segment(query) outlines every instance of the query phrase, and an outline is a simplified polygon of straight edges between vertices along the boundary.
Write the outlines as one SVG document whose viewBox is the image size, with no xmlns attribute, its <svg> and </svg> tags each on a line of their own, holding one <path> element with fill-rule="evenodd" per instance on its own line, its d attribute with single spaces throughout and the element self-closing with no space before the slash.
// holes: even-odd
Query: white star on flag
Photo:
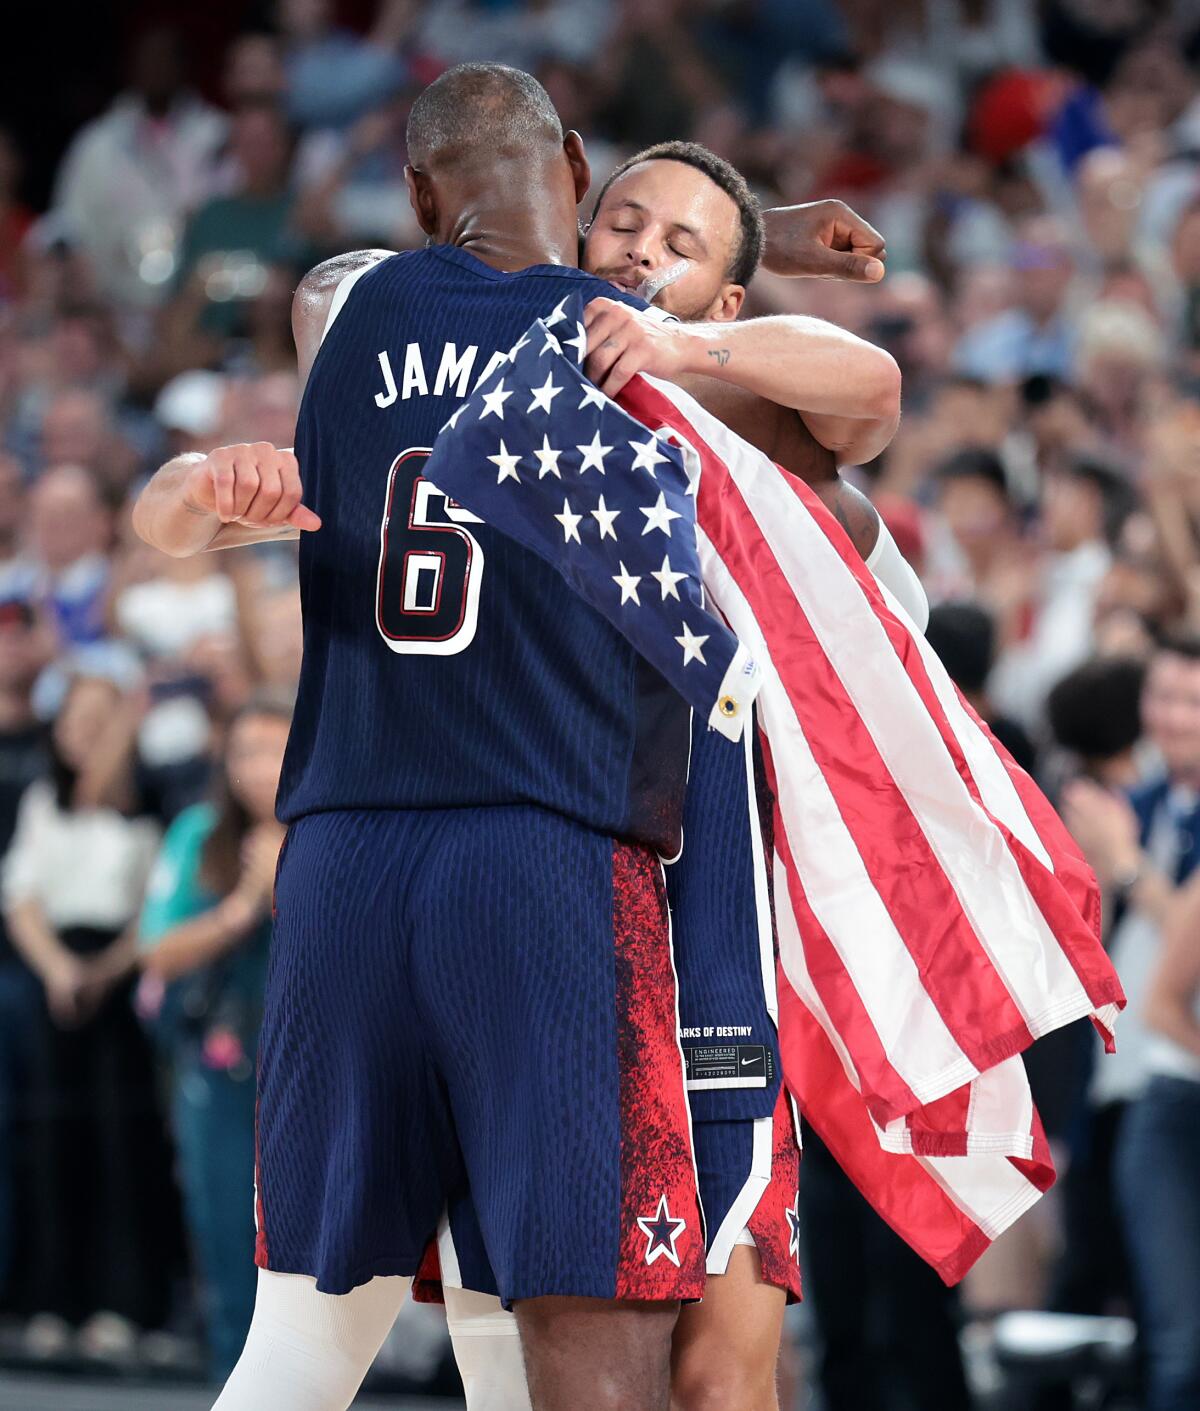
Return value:
<svg viewBox="0 0 1200 1411">
<path fill-rule="evenodd" d="M 591 442 L 585 445 L 576 446 L 582 457 L 579 469 L 581 475 L 589 469 L 596 468 L 603 476 L 606 472 L 604 461 L 604 456 L 614 448 L 600 443 L 600 432 L 597 429 Z"/>
<path fill-rule="evenodd" d="M 683 634 L 673 639 L 684 649 L 684 666 L 693 660 L 699 661 L 700 665 L 707 665 L 702 650 L 703 645 L 709 640 L 708 635 L 698 636 L 693 634 L 685 621 L 683 625 Z"/>
<path fill-rule="evenodd" d="M 543 478 L 549 473 L 561 479 L 561 474 L 558 467 L 558 460 L 562 453 L 559 449 L 550 448 L 548 434 L 544 434 L 542 448 L 536 448 L 533 452 L 539 463 L 539 480 Z"/>
<path fill-rule="evenodd" d="M 551 413 L 551 405 L 553 398 L 561 392 L 562 388 L 552 384 L 552 374 L 548 374 L 545 384 L 540 387 L 532 388 L 533 399 L 527 410 L 528 414 L 539 409 Z"/>
<path fill-rule="evenodd" d="M 669 538 L 671 534 L 670 524 L 671 520 L 681 517 L 680 513 L 672 510 L 666 504 L 664 492 L 660 492 L 657 502 L 652 506 L 639 507 L 648 520 L 642 532 L 644 536 L 654 529 L 659 529 Z"/>
<path fill-rule="evenodd" d="M 553 516 L 562 526 L 564 530 L 564 543 L 569 542 L 572 538 L 578 543 L 582 543 L 577 528 L 583 516 L 572 513 L 568 500 L 564 498 L 563 512 Z"/>
<path fill-rule="evenodd" d="M 598 388 L 587 382 L 584 386 L 584 394 L 583 399 L 579 405 L 578 410 L 582 410 L 591 405 L 603 408 L 606 401 L 605 394 Z"/>
<path fill-rule="evenodd" d="M 620 574 L 612 576 L 612 581 L 618 585 L 621 591 L 620 605 L 624 605 L 627 601 L 631 601 L 640 606 L 637 589 L 642 577 L 635 575 L 631 575 L 623 562 L 620 562 Z"/>
<path fill-rule="evenodd" d="M 528 331 L 523 334 L 518 342 L 510 348 L 507 356 L 510 361 L 515 361 L 516 357 L 520 350 L 529 344 Z"/>
<path fill-rule="evenodd" d="M 486 457 L 489 461 L 498 467 L 497 485 L 501 483 L 506 479 L 511 479 L 516 482 L 520 483 L 516 468 L 520 460 L 520 456 L 508 454 L 503 438 L 500 440 L 498 454 Z"/>
<path fill-rule="evenodd" d="M 564 298 L 555 308 L 550 315 L 542 320 L 545 327 L 550 328 L 565 318 L 565 305 L 567 301 L 567 297 Z"/>
<path fill-rule="evenodd" d="M 664 555 L 662 566 L 660 570 L 652 571 L 651 576 L 659 582 L 664 603 L 669 595 L 679 601 L 680 597 L 676 584 L 689 576 L 685 573 L 673 571 L 669 561 L 669 556 Z"/>
<path fill-rule="evenodd" d="M 563 347 L 577 348 L 576 363 L 582 363 L 586 354 L 587 342 L 587 333 L 582 323 L 576 323 L 576 338 L 563 340 Z"/>
<path fill-rule="evenodd" d="M 658 448 L 657 438 L 652 435 L 647 441 L 643 442 L 632 440 L 627 443 L 636 453 L 631 466 L 634 471 L 644 467 L 653 477 L 656 465 L 670 461 L 669 457 L 665 456 Z"/>
<path fill-rule="evenodd" d="M 484 407 L 480 414 L 480 421 L 493 412 L 502 422 L 504 418 L 504 409 L 503 404 L 513 393 L 504 390 L 504 384 L 502 379 L 492 391 L 483 395 Z"/>
<path fill-rule="evenodd" d="M 539 358 L 547 352 L 561 353 L 561 346 L 558 340 L 552 334 L 547 331 L 545 335 L 545 342 L 539 354 Z"/>
<path fill-rule="evenodd" d="M 456 409 L 444 425 L 443 430 L 454 427 L 466 408 L 466 403 L 464 402 Z"/>
<path fill-rule="evenodd" d="M 610 537 L 616 540 L 616 535 L 612 524 L 621 511 L 607 509 L 603 496 L 601 494 L 597 508 L 590 512 L 597 521 L 600 527 L 600 539 Z"/>
</svg>

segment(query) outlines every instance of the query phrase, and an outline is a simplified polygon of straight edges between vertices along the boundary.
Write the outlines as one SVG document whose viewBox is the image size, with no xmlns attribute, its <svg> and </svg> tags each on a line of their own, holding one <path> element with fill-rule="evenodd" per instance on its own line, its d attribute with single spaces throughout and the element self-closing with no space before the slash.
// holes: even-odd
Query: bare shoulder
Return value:
<svg viewBox="0 0 1200 1411">
<path fill-rule="evenodd" d="M 333 257 L 317 265 L 302 278 L 293 296 L 292 309 L 292 323 L 302 378 L 306 378 L 322 338 L 336 291 L 347 276 L 363 271 L 396 253 L 385 249 L 369 249 L 350 252 Z"/>
<path fill-rule="evenodd" d="M 297 287 L 293 300 L 293 320 L 311 320 L 320 317 L 322 327 L 334 294 L 346 276 L 365 269 L 389 257 L 396 252 L 380 249 L 369 249 L 350 252 L 333 257 L 317 265 L 304 276 Z"/>
</svg>

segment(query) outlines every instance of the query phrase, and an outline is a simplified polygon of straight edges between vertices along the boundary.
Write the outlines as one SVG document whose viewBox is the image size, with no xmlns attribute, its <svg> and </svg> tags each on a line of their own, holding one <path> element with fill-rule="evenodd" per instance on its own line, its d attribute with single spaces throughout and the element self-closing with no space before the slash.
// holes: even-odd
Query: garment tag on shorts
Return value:
<svg viewBox="0 0 1200 1411">
<path fill-rule="evenodd" d="M 692 1091 L 766 1087 L 774 1078 L 774 1054 L 768 1047 L 760 1045 L 737 1045 L 683 1046 L 687 1088 Z"/>
</svg>

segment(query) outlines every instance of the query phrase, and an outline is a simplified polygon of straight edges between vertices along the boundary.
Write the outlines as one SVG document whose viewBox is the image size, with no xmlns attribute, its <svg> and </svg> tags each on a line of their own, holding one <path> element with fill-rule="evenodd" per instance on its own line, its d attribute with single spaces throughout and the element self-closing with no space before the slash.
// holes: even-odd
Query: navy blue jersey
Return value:
<svg viewBox="0 0 1200 1411">
<path fill-rule="evenodd" d="M 303 398 L 295 443 L 308 505 L 322 517 L 323 529 L 301 538 L 300 577 L 305 622 L 303 667 L 277 807 L 284 822 L 321 810 L 537 804 L 608 834 L 648 843 L 669 856 L 677 850 L 688 747 L 688 711 L 680 698 L 615 628 L 567 587 L 554 569 L 447 498 L 421 475 L 428 449 L 456 407 L 538 316 L 546 317 L 570 295 L 619 297 L 610 285 L 576 269 L 540 265 L 512 274 L 498 272 L 456 247 L 436 247 L 387 258 L 357 279 L 323 340 Z M 494 414 L 501 425 L 505 398 L 498 396 Z"/>
<path fill-rule="evenodd" d="M 694 726 L 691 765 L 684 811 L 682 855 L 667 871 L 679 986 L 680 1037 L 686 1063 L 689 1101 L 694 1121 L 763 1119 L 773 1112 L 781 1080 L 776 1023 L 775 951 L 766 860 L 770 855 L 770 814 L 753 730 L 735 746 L 697 718 Z"/>
</svg>

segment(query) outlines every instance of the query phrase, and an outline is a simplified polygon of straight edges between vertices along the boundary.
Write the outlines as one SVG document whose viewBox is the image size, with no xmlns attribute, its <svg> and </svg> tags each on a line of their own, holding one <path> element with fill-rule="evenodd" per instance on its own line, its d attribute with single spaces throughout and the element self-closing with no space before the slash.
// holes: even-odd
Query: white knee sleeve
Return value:
<svg viewBox="0 0 1200 1411">
<path fill-rule="evenodd" d="M 927 597 L 917 574 L 904 558 L 885 524 L 880 518 L 876 545 L 865 561 L 879 582 L 890 591 L 907 613 L 920 632 L 924 632 L 929 620 L 929 606 Z"/>
<path fill-rule="evenodd" d="M 515 1315 L 504 1310 L 497 1298 L 465 1290 L 444 1287 L 447 1319 L 455 1356 L 464 1387 L 467 1411 L 530 1411 L 530 1402 Z"/>
<path fill-rule="evenodd" d="M 408 1292 L 412 1280 L 400 1277 L 378 1277 L 342 1296 L 317 1292 L 314 1278 L 259 1270 L 254 1314 L 244 1350 L 212 1411 L 346 1411 L 387 1335 Z"/>
</svg>

